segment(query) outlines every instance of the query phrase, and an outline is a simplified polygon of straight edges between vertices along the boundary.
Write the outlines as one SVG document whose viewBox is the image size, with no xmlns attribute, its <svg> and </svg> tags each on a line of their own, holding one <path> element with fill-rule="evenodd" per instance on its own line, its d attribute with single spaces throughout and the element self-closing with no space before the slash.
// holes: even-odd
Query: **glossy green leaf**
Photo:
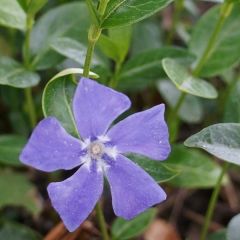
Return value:
<svg viewBox="0 0 240 240">
<path fill-rule="evenodd" d="M 0 239 L 5 240 L 41 240 L 42 238 L 39 234 L 25 225 L 22 225 L 18 223 L 8 222 L 0 222 Z"/>
<path fill-rule="evenodd" d="M 154 81 L 164 76 L 165 76 L 162 66 L 161 62 L 163 58 L 170 57 L 175 58 L 181 61 L 185 62 L 189 62 L 194 59 L 191 54 L 185 50 L 180 48 L 164 47 L 165 48 L 153 49 L 146 51 L 134 56 L 125 63 L 119 75 L 119 80 L 120 88 L 123 89 L 140 88 L 141 86 L 145 87 Z"/>
<path fill-rule="evenodd" d="M 240 223 L 240 214 L 237 215 L 231 219 L 230 223 L 228 224 L 227 231 L 227 240 L 239 240 L 240 232 L 240 227 L 239 229 Z"/>
<path fill-rule="evenodd" d="M 210 234 L 207 238 L 207 240 L 230 240 L 226 238 L 226 230 L 224 229 L 222 230 L 221 230 L 217 232 Z"/>
<path fill-rule="evenodd" d="M 117 218 L 114 222 L 112 227 L 112 231 L 113 239 L 116 240 L 124 240 L 131 239 L 137 236 L 138 236 L 145 231 L 154 218 L 156 214 L 156 209 L 150 209 L 145 212 L 139 215 L 135 218 L 133 220 L 127 221 L 123 219 L 119 218 Z"/>
<path fill-rule="evenodd" d="M 14 60 L 8 57 L 0 57 L 0 85 L 6 85 L 19 88 L 24 88 L 34 86 L 38 84 L 40 80 L 40 78 L 38 74 L 34 72 L 32 72 L 24 68 L 21 64 Z"/>
<path fill-rule="evenodd" d="M 103 19 L 102 26 L 102 27 L 107 28 L 126 25 L 129 25 L 142 20 L 156 13 L 167 6 L 168 4 L 172 2 L 172 0 L 145 0 L 144 2 L 141 0 L 125 1 L 127 0 L 110 0 L 107 7 L 106 12 Z"/>
<path fill-rule="evenodd" d="M 5 171 L 1 170 L 0 173 L 0 190 L 1 194 L 0 203 L 0 207 L 11 206 L 17 206 L 26 208 L 29 211 L 34 214 L 38 214 L 41 210 L 42 206 L 38 195 L 36 190 L 33 185 L 27 178 L 25 174 L 9 171 Z"/>
<path fill-rule="evenodd" d="M 171 184 L 178 187 L 193 188 L 204 188 L 213 187 L 216 183 L 221 172 L 221 168 L 217 164 L 213 162 L 211 158 L 205 154 L 201 153 L 200 151 L 188 149 L 182 145 L 176 145 L 172 147 L 172 151 L 169 157 L 165 163 L 168 166 L 179 171 L 179 175 L 170 181 Z"/>
<path fill-rule="evenodd" d="M 2 25 L 8 27 L 14 28 L 22 30 L 25 30 L 26 22 L 26 15 L 25 13 L 17 1 L 18 0 L 0 0 L 0 25 Z"/>
<path fill-rule="evenodd" d="M 22 149 L 26 143 L 26 139 L 24 137 L 16 135 L 0 135 L 0 163 L 2 163 L 8 165 L 16 166 L 20 166 L 21 164 L 19 160 L 19 155 Z"/>
<path fill-rule="evenodd" d="M 227 18 L 212 50 L 211 51 L 211 55 L 200 72 L 200 76 L 213 76 L 220 73 L 224 70 L 234 65 L 240 58 L 239 51 L 240 53 L 240 30 L 239 26 L 240 18 L 240 4 L 235 3 L 233 11 L 231 15 Z M 209 41 L 211 34 L 214 30 L 220 13 L 220 9 L 221 5 L 216 7 L 212 8 L 205 14 L 203 16 L 195 27 L 194 26 L 192 37 L 190 43 L 190 51 L 197 55 L 197 59 L 196 64 L 202 55 Z"/>
<path fill-rule="evenodd" d="M 187 139 L 184 144 L 189 147 L 194 147 L 201 148 L 219 158 L 228 162 L 234 163 L 240 165 L 240 124 L 234 123 L 223 123 L 221 124 L 216 124 L 208 127 L 195 134 Z"/>
<path fill-rule="evenodd" d="M 217 97 L 218 95 L 216 89 L 209 83 L 201 79 L 193 77 L 187 68 L 180 64 L 176 61 L 173 59 L 167 58 L 162 61 L 163 67 L 166 73 L 170 79 L 175 85 L 179 90 L 193 95 L 205 98 L 208 98 L 212 99 Z"/>
<path fill-rule="evenodd" d="M 35 15 L 38 11 L 42 9 L 44 5 L 49 1 L 47 0 L 31 0 L 31 2 L 29 4 L 28 10 L 28 14 L 33 15 Z"/>
<path fill-rule="evenodd" d="M 239 102 L 240 96 L 240 80 L 238 80 L 233 86 L 230 91 L 228 95 L 228 98 L 226 99 L 224 113 L 224 122 L 229 122 L 240 123 L 240 100 Z"/>
<path fill-rule="evenodd" d="M 75 91 L 76 85 L 73 81 L 72 75 L 64 75 L 66 76 L 54 78 L 48 82 L 44 90 L 42 100 L 42 104 L 43 112 L 45 117 L 52 116 L 56 117 L 62 124 L 65 129 L 71 134 L 75 136 L 78 136 L 77 130 L 76 130 L 74 118 L 72 110 L 72 99 Z"/>
<path fill-rule="evenodd" d="M 32 54 L 36 56 L 34 58 L 33 65 L 38 69 L 44 69 L 52 67 L 59 63 L 63 58 L 63 57 L 51 49 L 51 45 L 58 39 L 66 36 L 69 38 L 78 39 L 81 43 L 85 43 L 87 40 L 87 30 L 89 26 L 89 16 L 87 8 L 85 3 L 79 2 L 71 3 L 62 5 L 49 11 L 40 18 L 34 27 L 31 36 L 31 43 L 30 45 Z"/>
<path fill-rule="evenodd" d="M 172 179 L 178 175 L 179 173 L 179 171 L 177 169 L 173 168 L 170 167 L 163 162 L 155 161 L 142 156 L 132 154 L 129 156 L 129 160 L 130 159 L 142 168 L 158 182 L 166 182 Z"/>
<path fill-rule="evenodd" d="M 79 63 L 81 67 L 83 67 L 87 50 L 87 46 L 73 39 L 66 37 L 61 37 L 63 38 L 59 38 L 51 44 L 52 49 L 53 49 L 60 54 Z M 93 65 L 101 65 L 101 60 L 94 54 L 92 62 Z"/>
<path fill-rule="evenodd" d="M 203 106 L 200 101 L 197 97 L 191 95 L 187 95 L 184 100 L 180 109 L 178 112 L 178 115 L 182 121 L 189 123 L 200 123 L 203 117 Z M 175 107 L 179 98 L 181 94 L 171 82 L 167 80 L 162 80 L 157 83 L 157 87 L 162 96 L 169 105 L 171 108 Z"/>
</svg>

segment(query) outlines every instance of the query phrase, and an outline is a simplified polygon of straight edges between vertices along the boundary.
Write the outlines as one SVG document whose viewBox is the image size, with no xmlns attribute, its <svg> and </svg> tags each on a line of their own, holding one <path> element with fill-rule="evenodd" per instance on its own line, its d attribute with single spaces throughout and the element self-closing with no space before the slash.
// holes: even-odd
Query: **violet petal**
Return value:
<svg viewBox="0 0 240 240">
<path fill-rule="evenodd" d="M 24 163 L 40 170 L 44 171 L 49 172 L 61 169 L 71 169 L 81 164 L 80 156 L 81 154 L 81 142 L 77 139 L 68 134 L 58 121 L 58 120 L 52 117 L 48 117 L 40 122 L 34 130 L 27 144 L 24 148 L 20 156 L 20 160 Z"/>
<path fill-rule="evenodd" d="M 141 154 L 153 159 L 158 160 L 162 160 L 166 159 L 170 152 L 169 136 L 168 132 L 168 128 L 166 123 L 164 119 L 164 112 L 165 108 L 164 104 L 162 104 L 145 111 L 134 114 L 121 121 L 111 128 L 107 134 L 112 141 L 114 145 L 116 145 L 119 152 L 124 153 L 134 153 Z"/>
<path fill-rule="evenodd" d="M 103 177 L 102 172 L 98 171 L 95 167 L 90 169 L 84 164 L 74 175 L 62 182 L 50 183 L 48 187 L 48 192 L 53 206 L 59 214 L 65 225 L 70 232 L 76 230 L 80 225 L 88 216 L 94 208 L 102 193 L 103 189 Z"/>
<path fill-rule="evenodd" d="M 166 198 L 166 194 L 162 189 L 147 173 L 134 163 L 132 161 L 121 155 L 119 155 L 115 161 L 110 167 L 106 169 L 106 175 L 110 185 L 112 197 L 113 208 L 116 215 L 123 218 L 128 220 L 133 218 L 150 207 L 165 200 Z"/>
<path fill-rule="evenodd" d="M 75 118 L 77 125 L 78 130 L 82 138 L 96 137 L 104 134 L 110 125 L 114 120 L 116 118 L 130 107 L 130 101 L 127 96 L 112 89 L 104 86 L 92 80 L 85 78 L 81 78 L 74 97 L 73 104 L 73 109 Z"/>
</svg>

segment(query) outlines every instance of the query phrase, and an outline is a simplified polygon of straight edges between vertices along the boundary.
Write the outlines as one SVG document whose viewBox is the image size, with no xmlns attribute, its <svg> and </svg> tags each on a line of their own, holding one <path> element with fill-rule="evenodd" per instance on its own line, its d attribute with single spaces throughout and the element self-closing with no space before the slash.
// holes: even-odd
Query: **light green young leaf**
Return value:
<svg viewBox="0 0 240 240">
<path fill-rule="evenodd" d="M 2 25 L 8 27 L 15 28 L 21 30 L 25 30 L 26 22 L 26 15 L 25 13 L 17 1 L 18 0 L 0 0 L 0 25 Z"/>
<path fill-rule="evenodd" d="M 240 4 L 236 3 L 232 12 L 225 22 L 221 31 L 218 37 L 214 47 L 211 51 L 211 56 L 206 62 L 200 73 L 200 76 L 214 76 L 220 73 L 224 70 L 232 66 L 239 61 L 240 57 L 239 53 L 240 51 L 240 29 L 239 25 L 240 19 Z M 203 16 L 194 28 L 192 36 L 190 42 L 190 51 L 196 54 L 197 58 L 196 65 L 199 60 L 207 46 L 210 37 L 212 32 L 213 32 L 218 20 L 221 6 L 217 6 L 212 8 L 205 14 Z"/>
<path fill-rule="evenodd" d="M 0 163 L 2 163 L 8 165 L 17 166 L 21 166 L 21 164 L 19 160 L 19 155 L 22 149 L 26 143 L 26 139 L 24 137 L 16 135 L 0 135 Z"/>
<path fill-rule="evenodd" d="M 209 83 L 201 79 L 195 77 L 191 75 L 190 71 L 182 65 L 180 64 L 176 61 L 173 59 L 167 58 L 162 61 L 163 67 L 166 73 L 170 79 L 175 85 L 179 90 L 199 97 L 214 99 L 218 96 L 216 89 Z"/>
<path fill-rule="evenodd" d="M 208 127 L 195 134 L 187 139 L 184 144 L 189 147 L 194 147 L 203 149 L 208 152 L 219 158 L 228 162 L 233 163 L 240 165 L 240 124 L 234 123 L 219 123 L 221 124 L 216 124 Z"/>
<path fill-rule="evenodd" d="M 137 155 L 132 154 L 129 156 L 129 160 L 130 159 L 142 168 L 150 175 L 154 178 L 156 182 L 160 183 L 161 182 L 166 182 L 172 179 L 178 175 L 179 175 L 180 172 L 177 169 L 169 167 L 169 166 L 162 162 L 151 160 L 145 157 Z"/>
<path fill-rule="evenodd" d="M 87 8 L 84 2 L 75 2 L 73 3 L 65 4 L 53 9 L 49 11 L 40 18 L 34 27 L 31 36 L 31 43 L 30 45 L 32 54 L 35 56 L 33 64 L 37 69 L 46 69 L 54 66 L 60 62 L 63 58 L 63 57 L 51 49 L 51 45 L 58 39 L 62 37 L 66 37 L 76 39 L 82 43 L 85 43 L 87 40 L 87 30 L 89 26 L 89 16 Z"/>
<path fill-rule="evenodd" d="M 192 95 L 187 95 L 184 100 L 180 109 L 178 112 L 178 115 L 182 121 L 189 123 L 200 123 L 203 117 L 203 107 L 200 100 L 196 97 Z M 157 87 L 161 95 L 164 99 L 169 105 L 171 108 L 175 107 L 179 98 L 181 94 L 171 82 L 167 80 L 162 80 L 157 83 Z"/>
<path fill-rule="evenodd" d="M 142 20 L 156 13 L 165 7 L 173 1 L 171 0 L 144 0 L 146 1 L 138 0 L 131 1 L 121 0 L 110 0 L 107 7 L 106 12 L 103 19 L 102 26 L 104 28 L 117 27 L 126 25 L 130 25 L 137 22 Z"/>
<path fill-rule="evenodd" d="M 138 236 L 145 231 L 154 218 L 156 214 L 156 209 L 152 208 L 141 214 L 132 220 L 128 221 L 124 220 L 125 219 L 117 218 L 114 222 L 112 227 L 112 231 L 113 239 L 116 240 L 124 240 L 131 239 Z"/>
<path fill-rule="evenodd" d="M 193 188 L 207 188 L 215 186 L 221 172 L 221 168 L 215 163 L 214 163 L 210 157 L 196 150 L 190 150 L 186 148 L 182 145 L 175 145 L 172 147 L 172 151 L 168 159 L 164 164 L 165 164 L 171 168 L 180 171 L 179 175 L 178 175 L 169 182 L 171 184 L 178 187 Z"/>
<path fill-rule="evenodd" d="M 8 57 L 0 57 L 0 85 L 6 85 L 18 88 L 24 88 L 34 86 L 38 84 L 40 80 L 40 76 L 36 73 L 28 70 L 24 68 L 21 64 L 14 60 Z"/>
<path fill-rule="evenodd" d="M 20 206 L 24 207 L 33 214 L 37 214 L 41 211 L 42 207 L 42 206 L 39 200 L 39 196 L 37 196 L 37 192 L 35 188 L 32 184 L 27 178 L 26 175 L 20 173 L 9 171 L 5 171 L 1 170 L 0 173 L 0 190 L 1 194 L 0 203 L 0 207 L 11 206 Z"/>
</svg>

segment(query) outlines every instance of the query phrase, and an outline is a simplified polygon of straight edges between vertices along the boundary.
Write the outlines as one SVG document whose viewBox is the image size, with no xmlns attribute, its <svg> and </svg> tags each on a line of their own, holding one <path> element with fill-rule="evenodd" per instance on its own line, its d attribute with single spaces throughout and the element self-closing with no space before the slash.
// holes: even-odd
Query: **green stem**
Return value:
<svg viewBox="0 0 240 240">
<path fill-rule="evenodd" d="M 30 16 L 28 16 L 26 22 L 26 27 L 25 40 L 23 46 L 23 58 L 25 68 L 31 70 L 30 48 L 30 37 L 32 29 L 33 23 L 33 18 Z M 37 116 L 33 98 L 31 88 L 28 88 L 24 89 L 25 98 L 27 106 L 27 110 L 29 117 L 30 122 L 31 124 L 31 128 L 34 128 L 37 122 Z"/>
<path fill-rule="evenodd" d="M 106 223 L 104 217 L 104 215 L 102 209 L 99 202 L 98 204 L 97 202 L 96 208 L 96 212 L 99 225 L 100 229 L 101 229 L 102 237 L 103 240 L 109 240 L 109 236 L 108 235 Z"/>
<path fill-rule="evenodd" d="M 83 77 L 89 77 L 90 67 L 91 69 L 91 64 L 95 46 L 101 34 L 102 30 L 100 25 L 95 23 L 93 23 L 90 27 L 88 34 L 88 47 L 84 65 Z M 97 218 L 98 220 L 100 229 L 102 233 L 102 239 L 105 240 L 109 240 L 109 239 L 106 222 L 104 216 L 102 209 L 99 202 L 98 202 L 95 209 L 96 209 Z M 100 0 L 100 2 L 98 8 L 98 13 L 101 21 L 103 17 L 109 0 Z"/>
<path fill-rule="evenodd" d="M 208 206 L 207 213 L 205 217 L 204 225 L 202 229 L 200 240 L 206 240 L 207 235 L 209 226 L 212 218 L 215 207 L 219 194 L 220 191 L 223 178 L 230 164 L 229 163 L 225 163 L 220 174 L 216 184 L 213 192 L 211 196 L 210 202 Z"/>
<path fill-rule="evenodd" d="M 171 28 L 167 38 L 167 44 L 170 45 L 172 44 L 175 32 L 176 32 L 176 28 L 178 24 L 181 14 L 182 10 L 184 6 L 184 0 L 176 0 L 174 3 L 174 7 L 173 20 Z"/>
<path fill-rule="evenodd" d="M 32 91 L 31 88 L 25 88 L 24 91 L 27 107 L 29 118 L 31 124 L 31 128 L 34 128 L 36 126 L 37 122 L 37 118 L 36 114 L 35 107 L 32 95 Z"/>
<path fill-rule="evenodd" d="M 194 76 L 198 76 L 207 60 L 209 59 L 211 55 L 214 48 L 215 43 L 222 28 L 225 21 L 231 12 L 234 4 L 229 1 L 225 1 L 222 6 L 221 10 L 220 11 L 219 19 L 218 20 L 215 28 L 212 34 L 211 35 L 206 48 L 197 64 L 192 73 Z"/>
<path fill-rule="evenodd" d="M 121 62 L 117 62 L 115 66 L 115 70 L 113 76 L 110 81 L 109 84 L 110 87 L 112 88 L 116 88 L 118 84 L 119 80 L 119 75 L 118 77 L 122 64 Z"/>
</svg>

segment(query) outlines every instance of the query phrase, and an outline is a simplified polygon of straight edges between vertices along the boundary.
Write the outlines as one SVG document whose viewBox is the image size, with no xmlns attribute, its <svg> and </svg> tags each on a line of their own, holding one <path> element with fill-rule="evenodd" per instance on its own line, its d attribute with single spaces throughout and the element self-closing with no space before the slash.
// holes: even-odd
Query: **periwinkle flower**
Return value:
<svg viewBox="0 0 240 240">
<path fill-rule="evenodd" d="M 141 154 L 156 160 L 165 160 L 170 152 L 170 147 L 168 139 L 168 129 L 164 119 L 164 105 L 162 104 L 145 111 L 134 114 L 121 121 L 114 126 L 110 127 L 111 123 L 121 114 L 129 108 L 131 103 L 127 96 L 87 78 L 82 78 L 79 83 L 73 101 L 73 111 L 76 124 L 81 139 L 75 138 L 67 133 L 56 118 L 49 117 L 41 121 L 34 130 L 20 157 L 21 161 L 26 164 L 43 171 L 49 172 L 62 169 L 68 170 L 80 166 L 78 170 L 69 178 L 61 182 L 50 183 L 47 189 L 53 206 L 59 214 L 69 231 L 74 231 L 89 215 L 103 192 L 103 177 L 106 176 L 111 188 L 113 209 L 116 215 L 128 220 L 133 218 L 148 208 L 166 199 L 166 194 L 162 189 L 144 170 L 123 155 L 129 153 Z"/>
</svg>

